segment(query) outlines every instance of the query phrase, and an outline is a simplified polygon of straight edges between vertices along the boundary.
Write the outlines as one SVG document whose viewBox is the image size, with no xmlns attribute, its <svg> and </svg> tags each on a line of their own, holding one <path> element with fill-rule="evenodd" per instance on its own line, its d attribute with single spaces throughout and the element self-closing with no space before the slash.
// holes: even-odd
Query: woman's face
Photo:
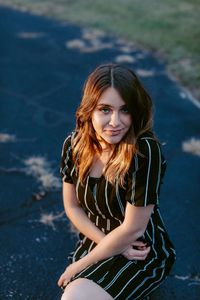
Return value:
<svg viewBox="0 0 200 300">
<path fill-rule="evenodd" d="M 102 94 L 98 101 L 97 105 L 92 114 L 92 119 L 91 117 L 92 122 L 97 138 L 101 144 L 102 148 L 106 148 L 106 144 L 115 144 L 119 143 L 128 131 L 132 123 L 131 115 L 128 111 L 125 103 L 121 97 L 116 89 L 112 87 L 108 87 Z"/>
</svg>

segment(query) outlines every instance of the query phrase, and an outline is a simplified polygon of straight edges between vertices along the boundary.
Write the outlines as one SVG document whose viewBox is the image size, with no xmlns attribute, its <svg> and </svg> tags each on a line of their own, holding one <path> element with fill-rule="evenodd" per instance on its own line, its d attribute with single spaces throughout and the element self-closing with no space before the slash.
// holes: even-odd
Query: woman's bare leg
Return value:
<svg viewBox="0 0 200 300">
<path fill-rule="evenodd" d="M 71 282 L 65 289 L 65 291 L 61 299 L 62 300 L 86 300 L 90 299 L 101 300 L 113 300 L 113 298 L 104 290 L 99 285 L 88 279 L 84 278 L 80 278 Z"/>
</svg>

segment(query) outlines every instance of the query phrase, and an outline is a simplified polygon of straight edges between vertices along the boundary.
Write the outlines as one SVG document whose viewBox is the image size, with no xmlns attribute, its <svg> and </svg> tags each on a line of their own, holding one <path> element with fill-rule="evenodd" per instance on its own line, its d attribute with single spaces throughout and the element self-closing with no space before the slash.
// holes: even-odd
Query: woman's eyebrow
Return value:
<svg viewBox="0 0 200 300">
<path fill-rule="evenodd" d="M 115 107 L 111 105 L 106 103 L 100 103 L 96 106 L 101 107 L 103 106 L 106 107 L 104 106 L 113 108 Z M 124 104 L 119 107 L 120 109 L 128 106 L 125 104 Z"/>
<path fill-rule="evenodd" d="M 105 106 L 112 107 L 112 106 L 106 103 L 101 103 L 97 104 L 98 107 L 103 106 Z"/>
</svg>

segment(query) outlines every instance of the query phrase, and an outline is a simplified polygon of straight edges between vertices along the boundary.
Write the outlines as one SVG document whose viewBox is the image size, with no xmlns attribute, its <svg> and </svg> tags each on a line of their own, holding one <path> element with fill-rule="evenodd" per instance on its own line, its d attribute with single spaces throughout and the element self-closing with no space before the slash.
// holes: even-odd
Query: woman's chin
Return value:
<svg viewBox="0 0 200 300">
<path fill-rule="evenodd" d="M 115 144 L 119 143 L 122 139 L 122 137 L 120 136 L 108 136 L 110 137 L 106 137 L 103 139 L 107 142 L 105 143 L 111 144 Z"/>
</svg>

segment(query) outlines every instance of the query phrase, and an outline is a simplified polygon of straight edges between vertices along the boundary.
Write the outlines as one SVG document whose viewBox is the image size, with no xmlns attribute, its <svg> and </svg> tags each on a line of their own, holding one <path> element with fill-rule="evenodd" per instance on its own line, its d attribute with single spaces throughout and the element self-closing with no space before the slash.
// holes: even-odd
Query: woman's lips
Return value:
<svg viewBox="0 0 200 300">
<path fill-rule="evenodd" d="M 106 133 L 111 136 L 116 136 L 120 134 L 122 130 L 122 129 L 118 130 L 106 130 Z"/>
</svg>

